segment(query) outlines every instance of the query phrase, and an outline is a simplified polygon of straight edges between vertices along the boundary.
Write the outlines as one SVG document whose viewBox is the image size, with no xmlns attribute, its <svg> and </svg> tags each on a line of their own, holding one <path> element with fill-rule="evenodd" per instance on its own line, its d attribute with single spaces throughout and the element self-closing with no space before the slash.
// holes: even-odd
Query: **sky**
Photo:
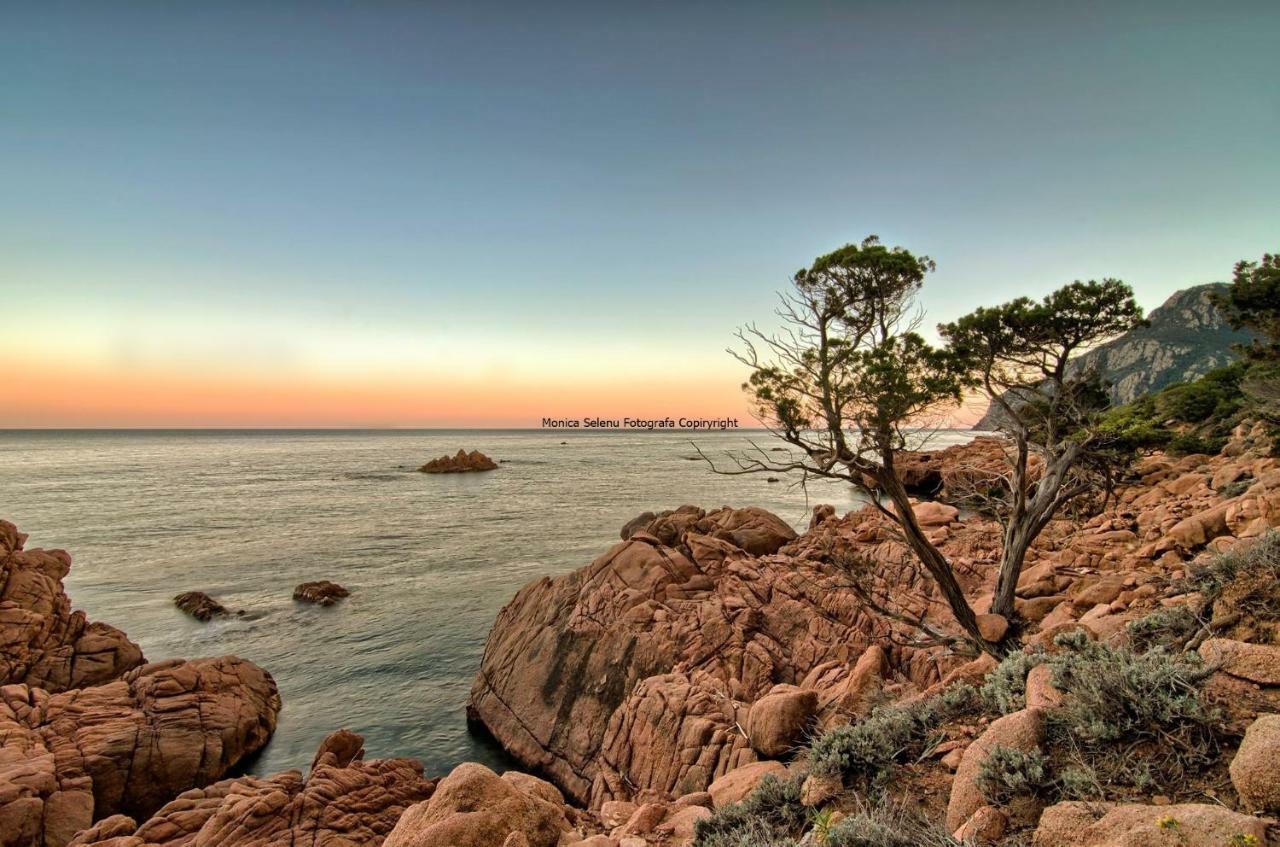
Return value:
<svg viewBox="0 0 1280 847">
<path fill-rule="evenodd" d="M 937 260 L 921 297 L 930 325 L 1023 294 L 1039 296 L 1074 278 L 1121 277 L 1150 309 L 1181 287 L 1228 278 L 1233 263 L 1280 247 L 1280 5 L 1274 2 L 938 3 L 309 2 L 19 2 L 0 5 L 0 355 L 7 384 L 0 426 L 536 426 L 544 416 L 746 416 L 742 367 L 725 352 L 738 325 L 769 321 L 776 291 L 815 256 L 872 233 Z"/>
</svg>

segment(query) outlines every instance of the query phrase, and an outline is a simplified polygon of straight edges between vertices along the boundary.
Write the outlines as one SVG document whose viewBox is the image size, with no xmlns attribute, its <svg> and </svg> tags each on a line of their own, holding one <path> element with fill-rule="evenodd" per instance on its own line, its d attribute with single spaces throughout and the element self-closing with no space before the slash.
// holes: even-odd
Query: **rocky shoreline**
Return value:
<svg viewBox="0 0 1280 847">
<path fill-rule="evenodd" d="M 234 656 L 148 663 L 124 632 L 74 612 L 61 584 L 72 563 L 66 552 L 30 549 L 14 525 L 0 521 L 0 739 L 0 845 L 17 847 L 313 844 L 375 847 L 646 847 L 691 844 L 698 821 L 711 821 L 753 793 L 795 780 L 808 815 L 850 815 L 861 798 L 853 785 L 827 771 L 810 744 L 821 734 L 866 723 L 874 709 L 916 709 L 961 684 L 982 686 L 1007 675 L 1007 664 L 913 643 L 906 628 L 867 611 L 846 586 L 855 576 L 894 592 L 916 618 L 946 628 L 949 613 L 887 520 L 870 507 L 841 516 L 820 505 L 802 535 L 764 509 L 684 507 L 631 520 L 618 543 L 579 571 L 527 584 L 501 612 L 488 639 L 467 712 L 531 772 L 498 774 L 473 763 L 431 778 L 411 759 L 364 760 L 361 737 L 339 729 L 324 741 L 306 775 L 294 770 L 268 777 L 234 776 L 235 770 L 269 741 L 281 703 L 270 673 Z M 1046 749 L 1044 724 L 1074 696 L 1053 686 L 1046 663 L 1022 668 L 1008 713 L 967 712 L 938 719 L 925 746 L 881 789 L 971 844 L 994 843 L 1019 832 L 1039 847 L 1103 847 L 1164 842 L 1152 820 L 1175 820 L 1185 844 L 1263 845 L 1280 802 L 1280 787 L 1267 764 L 1280 756 L 1280 733 L 1269 713 L 1280 711 L 1280 651 L 1273 626 L 1226 592 L 1204 613 L 1214 619 L 1196 645 L 1211 673 L 1204 691 L 1237 729 L 1207 773 L 1219 781 L 1129 794 L 1100 803 L 1042 802 L 1034 810 L 992 802 L 979 782 L 997 748 Z M 1189 577 L 1206 561 L 1262 540 L 1280 524 L 1280 463 L 1259 448 L 1260 432 L 1241 428 L 1219 455 L 1147 458 L 1107 508 L 1083 522 L 1054 521 L 1033 550 L 1017 590 L 1022 643 L 1052 653 L 1061 634 L 1074 632 L 1097 644 L 1128 645 L 1136 623 L 1204 601 Z M 941 501 L 922 500 L 916 515 L 957 568 L 966 594 L 982 609 L 993 588 L 998 526 Z M 994 467 L 1000 442 L 981 438 L 970 445 L 903 461 L 918 494 L 947 498 L 948 482 Z M 851 575 L 849 554 L 872 567 Z"/>
</svg>

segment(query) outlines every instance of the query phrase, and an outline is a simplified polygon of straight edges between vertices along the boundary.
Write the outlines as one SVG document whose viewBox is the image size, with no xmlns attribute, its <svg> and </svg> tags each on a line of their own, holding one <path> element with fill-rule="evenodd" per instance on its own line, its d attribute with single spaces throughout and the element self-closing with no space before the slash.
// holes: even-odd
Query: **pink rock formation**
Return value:
<svg viewBox="0 0 1280 847">
<path fill-rule="evenodd" d="M 918 574 L 906 549 L 891 539 L 881 519 L 870 511 L 824 521 L 799 540 L 781 520 L 758 509 L 704 511 L 684 506 L 654 518 L 583 570 L 552 580 L 543 578 L 525 587 L 501 613 L 491 633 L 468 710 L 526 765 L 548 774 L 576 801 L 597 804 L 610 799 L 666 798 L 705 789 L 718 777 L 757 758 L 744 737 L 745 708 L 780 682 L 798 684 L 816 667 L 830 663 L 850 669 L 830 675 L 829 684 L 842 686 L 855 659 L 886 633 L 884 621 L 869 614 L 843 586 L 849 576 L 827 560 L 836 540 L 863 545 L 882 564 L 877 577 L 930 610 L 937 604 L 930 583 Z M 923 686 L 935 681 L 955 662 L 905 647 L 894 647 L 893 666 Z M 953 535 L 961 573 L 971 573 L 976 556 L 991 560 L 991 534 L 960 529 Z"/>
<path fill-rule="evenodd" d="M 342 729 L 326 738 L 319 748 L 307 779 L 295 770 L 265 778 L 247 777 L 225 780 L 181 794 L 139 826 L 130 818 L 121 816 L 105 819 L 76 839 L 74 847 L 142 847 L 149 844 L 164 847 L 293 847 L 304 843 L 318 847 L 378 847 L 395 826 L 405 809 L 430 797 L 435 783 L 423 778 L 421 765 L 410 759 L 363 760 L 362 737 Z"/>
<path fill-rule="evenodd" d="M 388 847 L 490 847 L 510 842 L 509 835 L 518 835 L 518 842 L 532 847 L 554 847 L 571 827 L 564 813 L 563 804 L 549 799 L 532 777 L 517 781 L 500 777 L 484 766 L 472 762 L 459 766 L 440 782 L 431 798 L 408 808 L 384 843 Z"/>
<path fill-rule="evenodd" d="M 25 536 L 11 522 L 0 520 L 0 678 L 5 683 L 21 683 L 55 692 L 106 682 L 143 663 L 142 651 L 119 630 L 103 623 L 89 623 L 83 611 L 71 611 L 71 604 L 61 585 L 70 568 L 71 560 L 64 550 L 24 549 Z"/>
<path fill-rule="evenodd" d="M 273 730 L 280 702 L 272 677 L 253 664 L 231 657 L 185 661 L 177 660 L 138 667 L 114 682 L 54 694 L 22 684 L 0 687 L 0 736 L 4 743 L 0 764 L 0 781 L 14 790 L 0 794 L 0 844 L 59 847 L 94 820 L 119 813 L 135 816 L 148 815 L 176 794 L 218 779 L 243 757 L 263 747 Z"/>
</svg>

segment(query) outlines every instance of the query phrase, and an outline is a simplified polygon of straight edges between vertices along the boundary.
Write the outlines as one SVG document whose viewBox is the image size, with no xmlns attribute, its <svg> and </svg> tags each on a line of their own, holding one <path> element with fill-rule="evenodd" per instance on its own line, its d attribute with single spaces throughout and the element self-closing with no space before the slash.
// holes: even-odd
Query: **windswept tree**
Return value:
<svg viewBox="0 0 1280 847">
<path fill-rule="evenodd" d="M 998 409 L 995 427 L 1011 441 L 1009 471 L 990 480 L 986 504 L 1002 523 L 1003 536 L 996 590 L 990 612 L 1014 619 L 1017 582 L 1030 547 L 1052 519 L 1077 499 L 1109 487 L 1125 454 L 1114 451 L 1098 425 L 1108 404 L 1106 388 L 1095 371 L 1077 367 L 1076 356 L 1143 324 L 1143 316 L 1128 285 L 1114 279 L 1070 283 L 1038 301 L 1023 297 L 995 307 L 981 308 L 938 329 L 953 356 L 964 366 L 966 384 L 981 391 Z"/>
<path fill-rule="evenodd" d="M 1122 331 L 1142 319 L 1127 288 L 1116 282 L 1075 283 L 1037 305 L 1020 299 L 997 309 L 981 310 L 943 329 L 950 347 L 934 348 L 917 331 L 921 316 L 914 300 L 935 263 L 901 248 L 887 248 L 875 236 L 820 257 L 795 275 L 778 312 L 783 327 L 769 334 L 751 325 L 738 333 L 744 348 L 733 353 L 752 370 L 744 387 L 763 426 L 796 449 L 783 461 L 762 449 L 732 456 L 736 466 L 721 473 L 798 472 L 804 476 L 841 480 L 858 488 L 893 525 L 938 589 L 964 635 L 940 632 L 921 617 L 898 614 L 891 606 L 892 598 L 868 596 L 866 586 L 853 586 L 878 611 L 923 633 L 923 643 L 960 643 L 998 654 L 1004 645 L 984 639 L 978 613 L 968 601 L 953 565 L 920 526 L 895 463 L 899 452 L 921 446 L 922 438 L 959 407 L 965 391 L 982 386 L 995 398 L 1016 387 L 1025 393 L 1020 404 L 1009 404 L 1017 424 L 1011 431 L 1018 457 L 1006 479 L 1013 506 L 1005 514 L 1016 525 L 1005 536 L 1014 540 L 1001 562 L 1000 586 L 1015 585 L 1028 547 L 1053 513 L 1081 493 L 1071 471 L 1085 462 L 1088 440 L 1067 451 L 1060 445 L 1081 436 L 1091 419 L 1083 404 L 1102 405 L 1097 393 L 1068 373 L 1066 362 L 1072 355 Z M 1042 451 L 1053 473 L 1044 473 L 1029 492 L 1029 455 Z M 1007 619 L 1013 620 L 1011 588 L 1008 601 L 992 606 Z"/>
</svg>

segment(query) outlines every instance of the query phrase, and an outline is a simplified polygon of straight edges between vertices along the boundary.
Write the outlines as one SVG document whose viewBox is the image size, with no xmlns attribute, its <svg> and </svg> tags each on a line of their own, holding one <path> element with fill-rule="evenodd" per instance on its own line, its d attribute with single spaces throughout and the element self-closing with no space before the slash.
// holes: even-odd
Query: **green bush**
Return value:
<svg viewBox="0 0 1280 847">
<path fill-rule="evenodd" d="M 1192 566 L 1184 588 L 1199 592 L 1208 604 L 1218 599 L 1230 586 L 1240 587 L 1247 583 L 1259 586 L 1266 594 L 1256 612 L 1280 613 L 1280 608 L 1274 608 L 1280 600 L 1280 591 L 1275 590 L 1280 584 L 1280 531 L 1272 530 L 1251 543 L 1241 544 L 1229 551 L 1218 555 L 1205 564 Z"/>
<path fill-rule="evenodd" d="M 1198 688 L 1209 673 L 1194 653 L 1176 656 L 1160 648 L 1143 653 L 1090 641 L 1077 631 L 1060 634 L 1054 642 L 1063 649 L 1049 661 L 1054 687 L 1071 693 L 1063 707 L 1053 716 L 1080 744 L 1093 745 L 1150 738 L 1167 738 L 1177 731 L 1208 729 L 1218 718 L 1200 699 Z"/>
<path fill-rule="evenodd" d="M 1234 415 L 1243 405 L 1240 385 L 1247 368 L 1244 363 L 1239 362 L 1211 371 L 1196 380 L 1171 386 L 1156 394 L 1153 399 L 1156 414 L 1162 420 L 1174 420 L 1182 423 L 1199 424 L 1211 421 L 1223 422 Z"/>
<path fill-rule="evenodd" d="M 1201 627 L 1201 623 L 1195 614 L 1188 606 L 1182 605 L 1157 610 L 1140 619 L 1130 621 L 1126 627 L 1132 650 L 1142 653 L 1156 647 L 1163 647 L 1172 650 L 1180 649 Z"/>
<path fill-rule="evenodd" d="M 979 690 L 983 705 L 989 710 L 1001 714 L 1009 714 L 1025 707 L 1026 676 L 1032 668 L 1046 661 L 1047 655 L 1038 648 L 1010 652 L 988 676 Z"/>
<path fill-rule="evenodd" d="M 694 847 L 828 847 L 965 847 L 943 829 L 904 809 L 883 804 L 872 805 L 860 800 L 859 806 L 834 826 L 826 823 L 827 816 L 821 812 L 812 814 L 807 826 L 781 827 L 766 817 L 736 817 L 730 825 L 725 825 L 723 811 L 695 824 Z"/>
<path fill-rule="evenodd" d="M 787 843 L 783 839 L 799 836 L 809 819 L 809 810 L 800 801 L 800 790 L 804 778 L 801 774 L 782 781 L 771 775 L 767 775 L 753 792 L 740 802 L 716 811 L 711 817 L 696 822 L 694 844 L 698 847 L 770 847 Z"/>
<path fill-rule="evenodd" d="M 920 753 L 929 735 L 941 725 L 962 715 L 976 711 L 979 705 L 979 696 L 972 686 L 958 685 L 935 697 L 907 705 L 884 706 L 876 709 L 866 718 L 854 724 L 836 728 L 818 737 L 809 747 L 809 767 L 816 774 L 841 777 L 847 784 L 856 783 L 864 787 L 877 785 L 889 775 L 893 765 Z"/>
<path fill-rule="evenodd" d="M 1133 649 L 1092 642 L 1081 632 L 1064 633 L 1056 638 L 1057 653 L 1007 657 L 983 686 L 984 699 L 1008 710 L 1023 705 L 1025 672 L 1041 662 L 1050 668 L 1053 685 L 1067 694 L 1062 706 L 1049 712 L 1045 750 L 1026 752 L 997 747 L 979 770 L 979 785 L 989 800 L 1000 804 L 1025 795 L 1043 800 L 1113 798 L 1126 788 L 1149 793 L 1158 788 L 1172 794 L 1193 774 L 1221 759 L 1218 738 L 1223 729 L 1219 715 L 1201 700 L 1199 688 L 1209 672 L 1195 654 L 1172 653 L 1161 644 L 1166 639 L 1175 641 L 1200 623 L 1187 608 L 1163 610 L 1129 625 Z"/>
<path fill-rule="evenodd" d="M 1174 436 L 1169 429 L 1161 424 L 1157 416 L 1153 398 L 1146 397 L 1127 405 L 1114 408 L 1105 414 L 1100 425 L 1100 432 L 1118 449 L 1126 449 L 1138 451 L 1146 451 L 1164 448 Z"/>
<path fill-rule="evenodd" d="M 1238 362 L 1212 371 L 1193 381 L 1176 384 L 1126 405 L 1113 408 L 1106 412 L 1101 423 L 1102 433 L 1110 438 L 1112 449 L 1143 451 L 1166 449 L 1172 454 L 1185 455 L 1196 453 L 1215 454 L 1222 448 L 1229 430 L 1248 409 L 1241 383 L 1249 369 L 1248 363 Z M 1192 425 L 1191 431 L 1177 434 L 1170 430 L 1168 423 Z"/>
<path fill-rule="evenodd" d="M 1055 783 L 1048 760 L 1040 750 L 1025 751 L 1003 746 L 994 747 L 980 766 L 977 781 L 985 797 L 994 804 L 1001 805 L 1016 797 L 1027 796 L 1039 796 L 1051 794 Z"/>
<path fill-rule="evenodd" d="M 875 806 L 865 806 L 830 829 L 822 843 L 826 847 L 965 847 L 962 843 L 955 839 L 942 828 L 906 811 L 882 804 Z"/>
<path fill-rule="evenodd" d="M 1187 432 L 1175 436 L 1168 442 L 1166 450 L 1171 456 L 1182 456 L 1199 454 L 1212 456 L 1217 454 L 1225 445 L 1227 440 L 1226 436 L 1205 435 L 1195 432 Z"/>
</svg>

